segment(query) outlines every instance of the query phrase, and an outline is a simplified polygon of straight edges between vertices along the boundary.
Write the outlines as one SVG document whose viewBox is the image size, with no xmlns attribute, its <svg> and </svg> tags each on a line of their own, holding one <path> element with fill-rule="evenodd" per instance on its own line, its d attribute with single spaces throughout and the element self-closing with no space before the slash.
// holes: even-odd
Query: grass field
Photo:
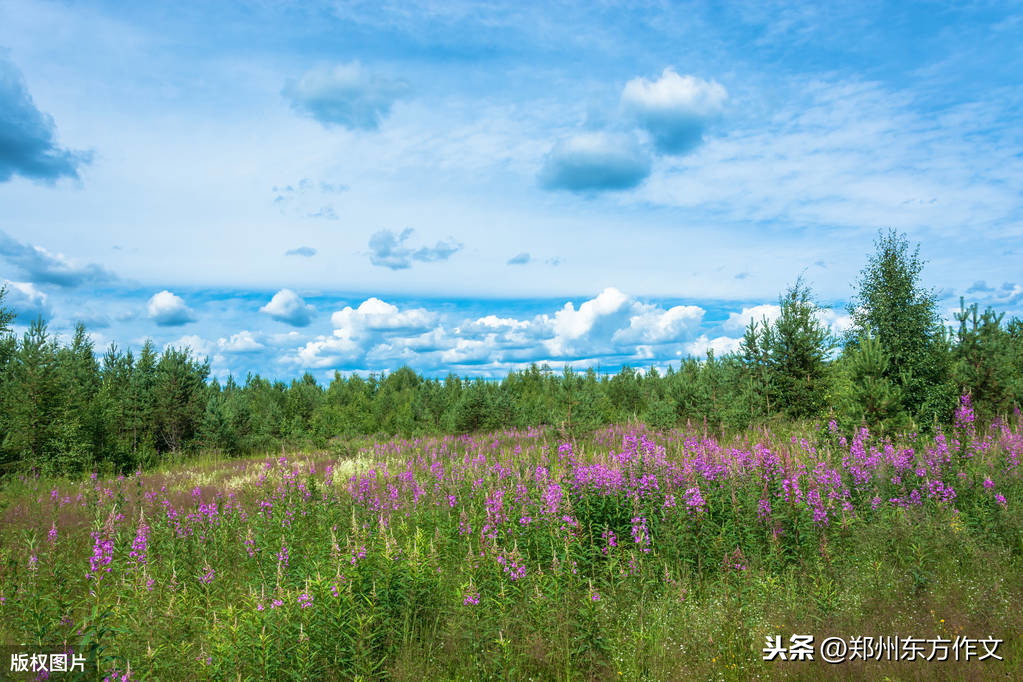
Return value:
<svg viewBox="0 0 1023 682">
<path fill-rule="evenodd" d="M 110 679 L 745 679 L 756 678 L 1023 679 L 1023 484 L 1019 464 L 1023 451 L 1021 420 L 975 428 L 970 410 L 961 409 L 956 427 L 934 437 L 875 438 L 866 432 L 840 434 L 832 425 L 785 434 L 759 430 L 724 439 L 697 430 L 656 433 L 634 424 L 565 440 L 552 430 L 507 431 L 475 436 L 345 443 L 331 453 L 290 453 L 245 460 L 202 459 L 157 471 L 73 481 L 23 477 L 0 490 L 0 644 L 62 644 L 91 653 Z M 762 660 L 767 636 L 838 637 L 1003 638 L 995 659 L 952 662 L 889 660 L 844 662 Z"/>
</svg>

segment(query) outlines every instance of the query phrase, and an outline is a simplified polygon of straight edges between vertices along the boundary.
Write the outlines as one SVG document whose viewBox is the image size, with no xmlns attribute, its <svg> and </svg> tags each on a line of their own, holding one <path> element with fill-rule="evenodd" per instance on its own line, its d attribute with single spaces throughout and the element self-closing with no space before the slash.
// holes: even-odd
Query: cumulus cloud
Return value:
<svg viewBox="0 0 1023 682">
<path fill-rule="evenodd" d="M 289 250 L 285 252 L 285 256 L 294 256 L 311 257 L 317 254 L 317 250 L 314 248 L 306 246 L 302 246 L 297 248 Z"/>
<path fill-rule="evenodd" d="M 282 93 L 295 111 L 311 117 L 327 128 L 337 125 L 350 129 L 367 130 L 376 130 L 388 115 L 395 101 L 407 94 L 408 86 L 404 81 L 392 80 L 366 70 L 358 61 L 352 63 L 314 68 L 303 75 L 300 79 L 287 81 Z"/>
<path fill-rule="evenodd" d="M 16 316 L 15 321 L 26 325 L 38 318 L 48 319 L 52 317 L 52 312 L 47 295 L 30 282 L 17 282 L 4 279 L 0 284 L 0 288 L 5 288 L 6 292 L 3 301 L 3 306 L 11 310 Z"/>
<path fill-rule="evenodd" d="M 623 107 L 651 136 L 659 152 L 670 154 L 681 154 L 691 150 L 701 143 L 706 126 L 722 113 L 727 94 L 724 87 L 714 81 L 708 81 L 689 75 L 681 76 L 669 67 L 665 69 L 659 79 L 651 81 L 641 77 L 630 80 L 625 86 L 621 98 Z"/>
<path fill-rule="evenodd" d="M 723 330 L 735 333 L 743 333 L 752 320 L 760 324 L 765 318 L 768 323 L 773 323 L 780 317 L 781 309 L 779 305 L 773 304 L 762 304 L 757 306 L 745 307 L 739 312 L 730 313 L 728 319 L 721 325 Z M 852 318 L 844 311 L 839 311 L 829 308 L 819 308 L 816 317 L 833 335 L 839 335 L 852 327 Z"/>
<path fill-rule="evenodd" d="M 69 259 L 62 254 L 54 254 L 42 247 L 21 242 L 0 231 L 0 256 L 21 270 L 26 277 L 35 282 L 55 285 L 68 288 L 88 284 L 99 284 L 115 280 L 116 276 L 101 266 L 93 263 L 86 264 Z M 0 150 L 2 150 L 2 139 L 0 139 Z"/>
<path fill-rule="evenodd" d="M 204 357 L 208 357 L 213 353 L 214 345 L 207 340 L 197 335 L 192 334 L 190 335 L 185 335 L 178 339 L 165 344 L 164 349 L 190 350 L 193 356 L 200 358 Z"/>
<path fill-rule="evenodd" d="M 581 193 L 630 189 L 640 184 L 651 172 L 651 159 L 632 136 L 602 132 L 588 132 L 575 135 L 556 143 L 546 157 L 539 175 L 540 186 L 549 190 L 565 190 Z"/>
<path fill-rule="evenodd" d="M 691 335 L 701 324 L 705 311 L 697 306 L 675 306 L 667 310 L 651 304 L 644 304 L 636 302 L 633 306 L 633 313 L 629 321 L 629 327 L 616 332 L 612 339 L 619 343 L 627 343 L 658 344 L 676 341 Z"/>
<path fill-rule="evenodd" d="M 62 177 L 78 178 L 78 168 L 91 160 L 90 152 L 74 151 L 62 148 L 56 143 L 56 129 L 53 118 L 37 109 L 20 72 L 7 56 L 6 51 L 0 50 L 0 182 L 8 180 L 15 174 L 31 179 L 52 182 Z"/>
<path fill-rule="evenodd" d="M 434 247 L 421 247 L 417 249 L 406 247 L 405 242 L 413 234 L 414 230 L 406 227 L 400 234 L 390 230 L 381 230 L 372 235 L 369 242 L 371 263 L 378 266 L 385 267 L 395 270 L 410 268 L 413 261 L 433 262 L 446 260 L 462 248 L 462 244 L 452 241 L 438 241 Z"/>
<path fill-rule="evenodd" d="M 244 330 L 225 338 L 219 338 L 217 344 L 219 349 L 226 352 L 237 353 L 251 352 L 261 350 L 265 348 L 264 344 L 257 340 L 254 334 L 248 330 Z"/>
<path fill-rule="evenodd" d="M 696 339 L 683 345 L 683 350 L 677 354 L 681 356 L 686 355 L 701 358 L 707 355 L 708 351 L 712 350 L 717 358 L 729 353 L 737 352 L 741 342 L 740 338 L 721 336 L 711 339 L 705 335 L 701 335 Z"/>
<path fill-rule="evenodd" d="M 304 327 L 309 325 L 316 311 L 314 307 L 308 304 L 296 293 L 289 289 L 282 289 L 275 294 L 270 301 L 258 310 L 278 321 L 298 327 Z"/>
<path fill-rule="evenodd" d="M 401 311 L 398 307 L 372 296 L 363 302 L 356 310 L 348 306 L 332 314 L 331 321 L 335 328 L 351 330 L 393 331 L 397 330 L 412 331 L 429 329 L 437 319 L 437 315 L 422 308 Z"/>
<path fill-rule="evenodd" d="M 348 306 L 332 314 L 331 320 L 334 330 L 331 336 L 321 335 L 285 359 L 304 367 L 324 367 L 361 361 L 372 351 L 386 345 L 386 341 L 398 335 L 427 331 L 434 326 L 438 316 L 422 308 L 402 311 L 396 306 L 374 297 L 366 300 L 356 308 Z M 409 353 L 415 352 L 406 348 Z M 404 357 L 412 357 L 406 353 Z"/>
<path fill-rule="evenodd" d="M 750 307 L 744 307 L 741 312 L 734 312 L 730 313 L 728 319 L 722 323 L 722 328 L 727 331 L 736 332 L 742 332 L 749 325 L 751 321 L 755 321 L 759 324 L 765 317 L 768 323 L 772 323 L 780 317 L 781 310 L 780 306 L 775 304 L 763 304 Z"/>
<path fill-rule="evenodd" d="M 529 263 L 531 258 L 529 253 L 523 252 L 511 257 L 507 262 L 508 265 L 524 265 Z"/>
<path fill-rule="evenodd" d="M 187 306 L 182 298 L 167 290 L 165 290 L 153 295 L 149 300 L 147 306 L 148 315 L 158 326 L 180 326 L 195 321 L 196 317 L 193 311 Z"/>
</svg>

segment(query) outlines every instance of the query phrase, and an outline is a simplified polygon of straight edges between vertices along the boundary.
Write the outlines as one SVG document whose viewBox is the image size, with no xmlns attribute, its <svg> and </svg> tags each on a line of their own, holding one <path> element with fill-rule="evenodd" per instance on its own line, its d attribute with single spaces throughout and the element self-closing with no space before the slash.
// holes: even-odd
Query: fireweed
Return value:
<svg viewBox="0 0 1023 682">
<path fill-rule="evenodd" d="M 780 626 L 767 618 L 788 598 L 792 630 L 808 612 L 821 619 L 842 606 L 824 586 L 837 583 L 841 558 L 864 551 L 862 537 L 880 538 L 881 558 L 909 577 L 894 586 L 939 600 L 936 560 L 906 546 L 955 538 L 976 543 L 978 557 L 1020 546 L 1022 430 L 1019 421 L 979 427 L 967 397 L 947 433 L 884 439 L 862 429 L 842 434 L 834 422 L 789 438 L 753 430 L 727 442 L 700 431 L 651 432 L 640 426 L 606 428 L 574 441 L 561 440 L 554 430 L 534 429 L 468 436 L 362 442 L 355 460 L 296 454 L 259 460 L 236 460 L 110 479 L 95 476 L 79 483 L 26 478 L 11 489 L 0 532 L 0 564 L 0 638 L 27 642 L 39 631 L 73 642 L 103 614 L 103 674 L 129 668 L 163 678 L 280 678 L 300 659 L 325 676 L 375 678 L 414 670 L 419 677 L 490 678 L 514 651 L 518 674 L 542 678 L 571 676 L 710 677 L 713 670 L 690 666 L 709 636 L 743 663 L 746 676 L 771 671 L 748 653 Z M 995 571 L 974 606 L 1006 599 L 1011 587 Z M 668 639 L 709 630 L 686 651 L 668 655 Z M 651 617 L 669 622 L 660 650 L 650 646 Z M 884 570 L 876 568 L 864 593 L 880 591 Z M 25 533 L 49 540 L 25 552 Z"/>
</svg>

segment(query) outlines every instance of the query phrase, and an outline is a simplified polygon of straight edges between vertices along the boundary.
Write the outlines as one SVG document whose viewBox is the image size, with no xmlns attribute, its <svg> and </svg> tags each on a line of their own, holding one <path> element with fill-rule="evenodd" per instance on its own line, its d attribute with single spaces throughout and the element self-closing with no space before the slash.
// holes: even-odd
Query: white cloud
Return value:
<svg viewBox="0 0 1023 682">
<path fill-rule="evenodd" d="M 700 335 L 697 339 L 683 345 L 683 351 L 676 355 L 681 356 L 690 355 L 697 358 L 701 358 L 705 356 L 708 350 L 713 350 L 716 357 L 719 357 L 728 353 L 737 352 L 741 343 L 741 339 L 732 337 L 720 336 L 710 340 L 706 335 Z"/>
<path fill-rule="evenodd" d="M 212 355 L 215 349 L 214 344 L 203 338 L 197 335 L 192 334 L 190 335 L 185 335 L 174 341 L 166 343 L 164 349 L 173 348 L 180 350 L 185 349 L 191 350 L 193 355 L 197 357 L 207 357 Z"/>
<path fill-rule="evenodd" d="M 282 289 L 275 294 L 269 302 L 260 308 L 260 312 L 267 314 L 275 320 L 298 327 L 308 326 L 316 311 L 314 307 L 305 303 L 301 297 L 290 289 Z"/>
<path fill-rule="evenodd" d="M 690 336 L 699 326 L 702 321 L 705 311 L 697 306 L 676 306 L 666 310 L 652 304 L 635 304 L 636 312 L 630 319 L 630 326 L 615 333 L 614 340 L 620 343 L 638 342 L 655 344 L 675 341 Z"/>
<path fill-rule="evenodd" d="M 686 153 L 701 143 L 706 126 L 722 112 L 727 93 L 724 87 L 714 81 L 707 81 L 691 75 L 681 76 L 670 68 L 665 68 L 659 80 L 652 81 L 639 77 L 631 80 L 626 84 L 622 94 L 622 105 L 652 137 L 659 151 L 672 154 Z"/>
<path fill-rule="evenodd" d="M 829 328 L 832 335 L 838 337 L 852 327 L 853 321 L 851 316 L 843 311 L 838 311 L 828 308 L 823 308 L 818 310 L 817 318 L 826 326 Z"/>
<path fill-rule="evenodd" d="M 762 304 L 756 306 L 748 307 L 744 307 L 740 313 L 730 313 L 728 319 L 722 323 L 722 328 L 727 331 L 736 332 L 743 332 L 751 321 L 756 321 L 759 325 L 765 317 L 769 323 L 773 323 L 780 316 L 781 310 L 780 306 L 775 304 Z"/>
<path fill-rule="evenodd" d="M 250 352 L 264 349 L 265 347 L 261 342 L 256 339 L 254 334 L 248 330 L 244 330 L 225 338 L 220 338 L 217 344 L 220 350 L 227 352 L 239 353 Z"/>
<path fill-rule="evenodd" d="M 195 314 L 185 303 L 183 299 L 167 290 L 165 290 L 153 295 L 149 300 L 147 306 L 148 316 L 160 326 L 180 326 L 196 320 Z"/>
<path fill-rule="evenodd" d="M 356 310 L 348 306 L 332 314 L 331 321 L 335 328 L 357 331 L 364 330 L 400 330 L 411 331 L 428 329 L 438 317 L 424 308 L 411 309 L 403 312 L 396 306 L 374 297 L 365 300 Z"/>
</svg>

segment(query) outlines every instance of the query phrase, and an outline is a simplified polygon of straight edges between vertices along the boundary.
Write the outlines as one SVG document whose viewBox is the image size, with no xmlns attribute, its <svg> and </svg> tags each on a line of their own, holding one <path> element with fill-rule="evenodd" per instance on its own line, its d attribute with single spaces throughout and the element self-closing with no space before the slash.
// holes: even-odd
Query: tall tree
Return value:
<svg viewBox="0 0 1023 682">
<path fill-rule="evenodd" d="M 946 420 L 955 406 L 955 388 L 950 379 L 949 346 L 938 310 L 937 298 L 933 289 L 924 288 L 921 283 L 922 261 L 919 256 L 919 244 L 911 252 L 906 235 L 890 230 L 880 232 L 875 243 L 875 251 L 860 274 L 855 294 L 848 307 L 853 323 L 847 339 L 847 348 L 853 351 L 862 338 L 869 336 L 876 339 L 889 360 L 883 376 L 901 388 L 902 408 L 927 425 L 934 419 Z"/>
</svg>

